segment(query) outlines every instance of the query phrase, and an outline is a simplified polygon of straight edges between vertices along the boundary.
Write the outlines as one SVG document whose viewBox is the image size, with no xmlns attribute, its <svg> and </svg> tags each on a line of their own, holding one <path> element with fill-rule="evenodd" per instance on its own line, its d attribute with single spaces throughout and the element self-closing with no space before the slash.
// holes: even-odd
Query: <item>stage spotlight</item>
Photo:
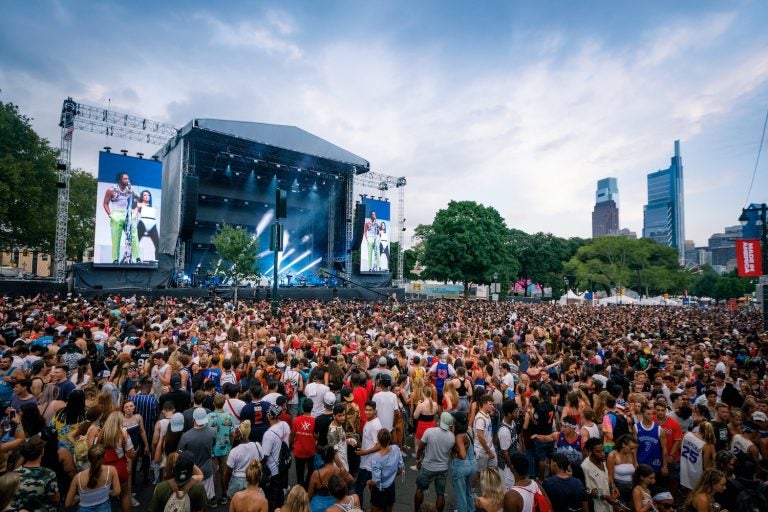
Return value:
<svg viewBox="0 0 768 512">
<path fill-rule="evenodd" d="M 381 181 L 378 186 L 378 188 L 380 191 L 384 191 L 388 190 L 388 183 L 385 181 Z"/>
<path fill-rule="evenodd" d="M 317 181 L 315 181 L 312 187 L 313 192 L 318 190 L 318 186 Z"/>
<path fill-rule="evenodd" d="M 228 163 L 225 170 L 225 175 L 227 176 L 231 176 L 231 172 L 232 173 L 230 164 Z"/>
<path fill-rule="evenodd" d="M 396 183 L 396 187 L 404 187 L 407 183 L 407 181 L 405 177 L 401 177 L 397 179 Z"/>
</svg>

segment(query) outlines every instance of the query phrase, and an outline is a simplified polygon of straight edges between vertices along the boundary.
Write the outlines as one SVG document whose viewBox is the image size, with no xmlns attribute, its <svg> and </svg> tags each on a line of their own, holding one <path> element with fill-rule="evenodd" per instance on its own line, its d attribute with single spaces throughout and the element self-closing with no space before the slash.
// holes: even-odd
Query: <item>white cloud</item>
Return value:
<svg viewBox="0 0 768 512">
<path fill-rule="evenodd" d="M 294 32 L 295 28 L 290 18 L 286 15 L 271 11 L 267 16 L 264 25 L 249 21 L 241 21 L 237 23 L 229 23 L 206 13 L 197 14 L 196 18 L 208 24 L 212 30 L 211 39 L 213 43 L 222 45 L 232 48 L 250 48 L 296 60 L 302 56 L 303 52 L 299 46 L 284 37 Z"/>
</svg>

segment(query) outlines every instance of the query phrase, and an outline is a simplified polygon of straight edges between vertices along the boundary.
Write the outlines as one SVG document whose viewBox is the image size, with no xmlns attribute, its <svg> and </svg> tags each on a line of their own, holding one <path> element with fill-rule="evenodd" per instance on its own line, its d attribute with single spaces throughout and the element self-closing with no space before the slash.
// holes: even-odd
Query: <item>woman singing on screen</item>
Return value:
<svg viewBox="0 0 768 512">
<path fill-rule="evenodd" d="M 148 259 L 156 261 L 159 244 L 159 237 L 157 225 L 157 213 L 152 204 L 152 197 L 151 192 L 147 190 L 142 190 L 137 207 L 138 215 L 138 229 L 139 243 L 144 236 L 150 238 L 154 246 L 154 252 L 153 257 Z"/>
</svg>

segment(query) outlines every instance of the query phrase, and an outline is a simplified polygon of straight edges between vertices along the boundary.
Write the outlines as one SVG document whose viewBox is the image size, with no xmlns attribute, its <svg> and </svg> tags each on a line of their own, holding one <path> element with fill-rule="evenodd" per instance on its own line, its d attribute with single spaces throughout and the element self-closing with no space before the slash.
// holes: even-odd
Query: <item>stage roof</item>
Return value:
<svg viewBox="0 0 768 512">
<path fill-rule="evenodd" d="M 212 119 L 195 119 L 182 131 L 186 132 L 190 125 L 195 127 L 249 140 L 263 144 L 318 157 L 351 164 L 360 167 L 357 172 L 361 173 L 369 170 L 369 162 L 362 158 L 298 127 L 252 122 Z"/>
</svg>

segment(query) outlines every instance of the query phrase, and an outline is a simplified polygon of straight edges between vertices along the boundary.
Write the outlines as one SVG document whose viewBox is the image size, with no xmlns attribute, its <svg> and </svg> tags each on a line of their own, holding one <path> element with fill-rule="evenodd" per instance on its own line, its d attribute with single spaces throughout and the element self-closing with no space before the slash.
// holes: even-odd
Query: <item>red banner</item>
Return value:
<svg viewBox="0 0 768 512">
<path fill-rule="evenodd" d="M 738 269 L 738 275 L 744 277 L 758 277 L 762 275 L 762 263 L 761 244 L 759 239 L 741 239 L 736 241 L 736 254 Z"/>
</svg>

